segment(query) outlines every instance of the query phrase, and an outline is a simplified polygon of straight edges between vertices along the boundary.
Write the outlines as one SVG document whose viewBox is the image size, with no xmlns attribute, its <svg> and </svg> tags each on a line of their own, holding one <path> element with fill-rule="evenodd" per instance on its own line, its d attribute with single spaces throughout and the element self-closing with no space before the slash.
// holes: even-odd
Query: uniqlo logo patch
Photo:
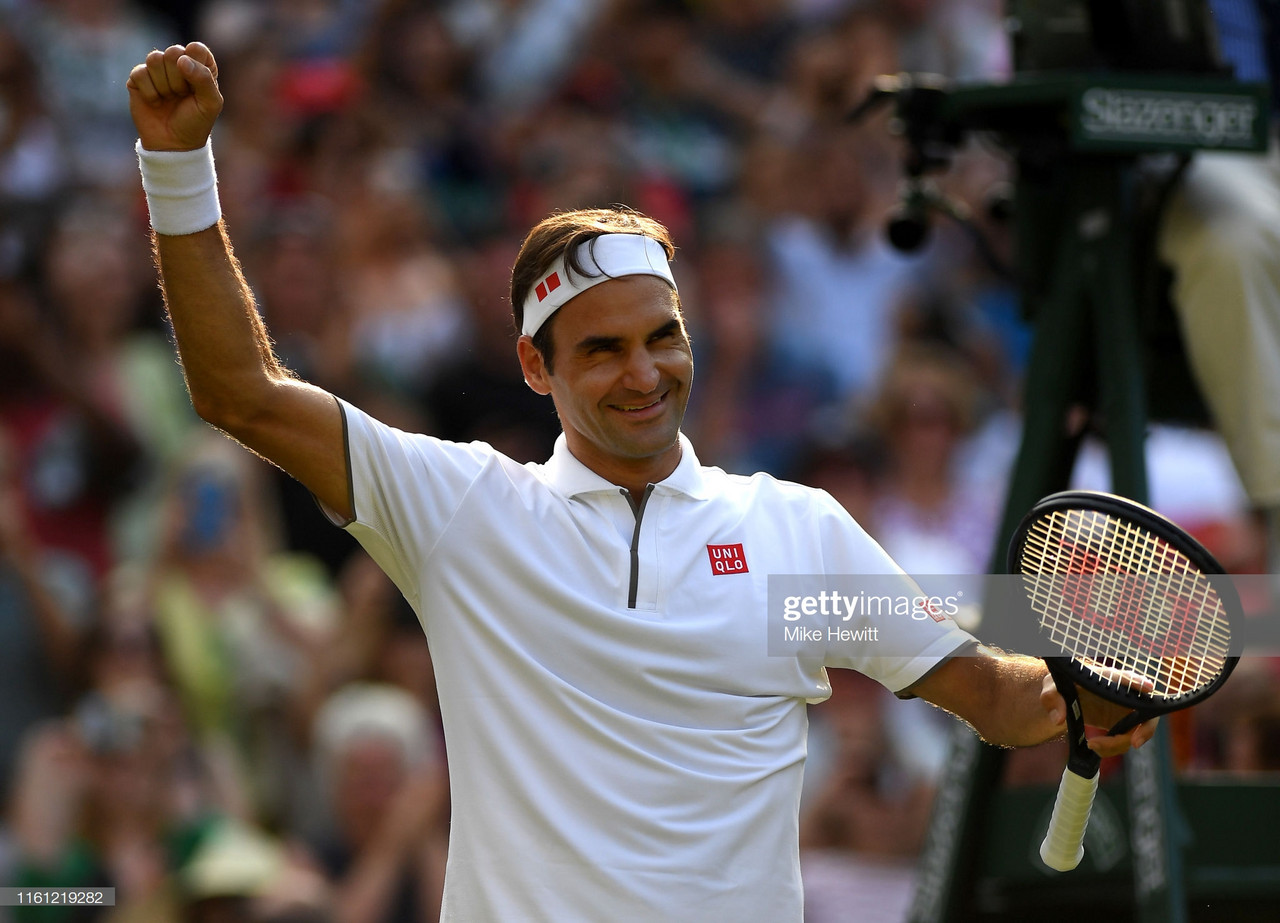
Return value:
<svg viewBox="0 0 1280 923">
<path fill-rule="evenodd" d="M 559 279 L 558 272 L 552 272 L 545 280 L 536 286 L 535 291 L 538 301 L 542 302 L 550 293 L 555 291 L 561 284 L 561 280 Z"/>
<path fill-rule="evenodd" d="M 708 544 L 707 549 L 713 575 L 722 575 L 744 573 L 749 572 L 742 543 L 717 545 Z"/>
</svg>

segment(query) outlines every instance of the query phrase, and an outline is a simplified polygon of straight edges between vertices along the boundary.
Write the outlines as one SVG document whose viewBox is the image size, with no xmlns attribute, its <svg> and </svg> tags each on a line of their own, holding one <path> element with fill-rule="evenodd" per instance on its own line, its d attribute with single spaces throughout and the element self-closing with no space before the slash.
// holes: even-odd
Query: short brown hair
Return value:
<svg viewBox="0 0 1280 923">
<path fill-rule="evenodd" d="M 566 254 L 566 267 L 570 272 L 587 275 L 577 257 L 579 246 L 604 234 L 635 234 L 652 238 L 661 244 L 669 260 L 674 257 L 675 247 L 668 230 L 658 221 L 630 208 L 619 206 L 612 208 L 584 209 L 555 213 L 535 225 L 523 241 L 513 267 L 511 279 L 511 305 L 517 332 L 523 328 L 524 302 L 532 288 L 562 254 Z M 555 314 L 533 336 L 533 344 L 541 354 L 548 371 L 553 371 L 553 354 L 550 331 Z"/>
</svg>

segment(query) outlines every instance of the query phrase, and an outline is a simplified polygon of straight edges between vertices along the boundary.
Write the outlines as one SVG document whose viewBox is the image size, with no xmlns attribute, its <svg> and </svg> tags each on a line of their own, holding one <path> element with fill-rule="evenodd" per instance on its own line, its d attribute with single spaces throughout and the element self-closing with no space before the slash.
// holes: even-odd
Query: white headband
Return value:
<svg viewBox="0 0 1280 923">
<path fill-rule="evenodd" d="M 575 296 L 598 284 L 615 278 L 632 275 L 652 275 L 663 279 L 676 291 L 676 284 L 663 246 L 657 240 L 637 234 L 603 234 L 578 246 L 577 257 L 586 274 L 569 272 L 566 268 L 565 257 L 561 256 L 531 290 L 524 301 L 522 333 L 533 336 L 553 313 Z"/>
</svg>

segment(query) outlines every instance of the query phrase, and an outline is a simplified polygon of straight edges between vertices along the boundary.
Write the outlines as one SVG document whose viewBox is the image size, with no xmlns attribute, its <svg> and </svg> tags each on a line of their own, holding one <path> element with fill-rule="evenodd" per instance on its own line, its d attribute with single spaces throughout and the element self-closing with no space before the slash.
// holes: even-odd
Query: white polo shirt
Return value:
<svg viewBox="0 0 1280 923">
<path fill-rule="evenodd" d="M 798 812 L 807 729 L 806 704 L 831 694 L 822 663 L 766 655 L 766 591 L 768 574 L 889 574 L 901 571 L 828 494 L 765 476 L 741 477 L 700 466 L 687 439 L 677 469 L 649 491 L 638 518 L 624 491 L 590 471 L 571 455 L 562 436 L 547 464 L 521 466 L 482 443 L 458 444 L 392 429 L 343 403 L 356 520 L 347 527 L 400 588 L 423 622 L 435 665 L 451 778 L 452 818 L 443 920 L 533 923 L 660 921 L 799 923 L 803 917 L 798 851 Z M 903 690 L 972 638 L 950 622 L 902 620 L 880 626 L 918 656 L 833 664 L 860 669 L 894 691 Z M 716 567 L 710 546 L 731 546 L 727 566 Z"/>
</svg>

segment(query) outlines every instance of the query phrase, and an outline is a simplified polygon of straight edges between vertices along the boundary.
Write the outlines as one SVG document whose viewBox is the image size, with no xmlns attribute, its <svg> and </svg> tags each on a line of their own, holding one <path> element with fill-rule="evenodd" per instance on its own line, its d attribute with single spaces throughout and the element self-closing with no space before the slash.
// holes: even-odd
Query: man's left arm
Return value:
<svg viewBox="0 0 1280 923">
<path fill-rule="evenodd" d="M 987 743 L 1007 747 L 1031 746 L 1062 736 L 1065 731 L 1065 703 L 1041 659 L 1008 653 L 980 645 L 970 654 L 953 657 L 906 690 L 968 722 Z M 1151 720 L 1124 734 L 1091 738 L 1089 746 L 1101 756 L 1115 756 L 1142 745 L 1154 735 L 1157 720 Z M 1109 729 L 1130 711 L 1080 689 L 1080 699 L 1087 725 Z"/>
</svg>

